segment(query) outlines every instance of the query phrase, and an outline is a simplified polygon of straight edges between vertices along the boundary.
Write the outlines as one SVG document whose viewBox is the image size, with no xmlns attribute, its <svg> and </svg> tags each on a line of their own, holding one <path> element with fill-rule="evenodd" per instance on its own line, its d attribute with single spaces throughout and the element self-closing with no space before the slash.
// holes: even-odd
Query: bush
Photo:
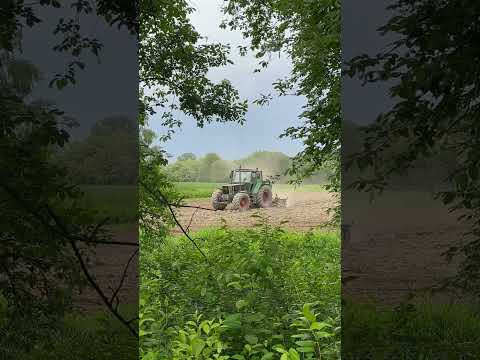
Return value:
<svg viewBox="0 0 480 360">
<path fill-rule="evenodd" d="M 206 230 L 196 233 L 195 237 L 207 256 L 207 262 L 186 238 L 169 238 L 162 245 L 142 235 L 141 279 L 140 295 L 141 359 L 280 359 L 300 359 L 299 354 L 305 353 L 304 359 L 317 358 L 320 351 L 323 359 L 338 358 L 339 347 L 340 245 L 338 234 L 317 232 L 307 233 L 294 233 L 271 228 L 263 219 L 259 219 L 261 223 L 255 230 L 231 230 L 226 228 Z"/>
<path fill-rule="evenodd" d="M 462 305 L 436 305 L 426 302 L 415 305 L 403 305 L 395 309 L 382 309 L 369 305 L 347 304 L 342 310 L 344 339 L 348 339 L 343 345 L 344 359 L 400 359 L 405 360 L 428 359 L 480 359 L 480 317 L 474 310 Z"/>
</svg>

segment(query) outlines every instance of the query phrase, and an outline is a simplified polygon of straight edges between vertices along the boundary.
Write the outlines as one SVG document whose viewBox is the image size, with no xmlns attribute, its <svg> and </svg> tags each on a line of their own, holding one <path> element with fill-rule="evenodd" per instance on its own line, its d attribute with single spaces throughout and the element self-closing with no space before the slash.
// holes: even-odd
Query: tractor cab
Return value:
<svg viewBox="0 0 480 360">
<path fill-rule="evenodd" d="M 263 181 L 262 171 L 249 169 L 240 169 L 242 168 L 231 171 L 230 176 L 230 183 L 233 184 L 247 184 L 245 183 L 251 184 L 255 183 L 258 181 Z"/>
</svg>

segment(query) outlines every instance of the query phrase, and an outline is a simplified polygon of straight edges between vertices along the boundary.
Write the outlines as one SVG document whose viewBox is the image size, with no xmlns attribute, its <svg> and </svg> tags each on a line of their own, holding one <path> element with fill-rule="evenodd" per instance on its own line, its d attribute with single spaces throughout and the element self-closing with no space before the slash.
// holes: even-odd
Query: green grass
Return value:
<svg viewBox="0 0 480 360">
<path fill-rule="evenodd" d="M 220 183 L 196 182 L 175 182 L 176 189 L 187 199 L 200 198 L 210 198 L 213 191 L 221 185 Z"/>
<path fill-rule="evenodd" d="M 111 186 L 89 185 L 87 186 L 81 186 L 81 188 L 85 193 L 84 201 L 83 205 L 87 207 L 98 211 L 99 218 L 109 217 L 109 224 L 118 224 L 131 222 L 135 221 L 138 201 L 137 192 L 137 188 L 134 186 Z"/>
<path fill-rule="evenodd" d="M 141 236 L 142 255 L 140 264 L 141 278 L 141 318 L 151 319 L 141 327 L 145 334 L 141 341 L 141 359 L 148 359 L 155 354 L 159 358 L 191 359 L 188 357 L 174 357 L 190 344 L 178 344 L 183 330 L 199 338 L 198 342 L 222 344 L 222 355 L 237 356 L 232 358 L 261 359 L 249 352 L 254 344 L 260 354 L 272 353 L 265 358 L 279 359 L 282 354 L 274 349 L 281 344 L 287 349 L 298 348 L 293 337 L 312 323 L 326 321 L 329 325 L 321 330 L 332 333 L 332 337 L 320 339 L 322 348 L 322 359 L 335 359 L 339 350 L 338 344 L 339 334 L 333 330 L 339 323 L 340 299 L 340 236 L 333 232 L 317 232 L 307 233 L 287 232 L 268 228 L 264 222 L 258 228 L 246 230 L 206 229 L 192 235 L 204 252 L 208 260 L 184 237 L 170 237 L 163 243 Z M 313 332 L 307 331 L 301 335 L 307 340 L 312 338 Z M 206 325 L 217 330 L 209 332 L 202 330 Z M 203 353 L 198 359 L 212 358 Z M 311 312 L 305 303 L 313 303 Z M 310 320 L 304 320 L 305 313 Z"/>
<path fill-rule="evenodd" d="M 217 188 L 223 184 L 219 183 L 196 182 L 176 182 L 175 185 L 177 189 L 186 199 L 205 198 L 210 198 L 213 191 Z M 311 184 L 296 186 L 288 184 L 273 184 L 273 191 L 284 192 L 290 192 L 294 191 L 305 192 L 320 192 L 325 190 L 323 185 Z"/>
</svg>

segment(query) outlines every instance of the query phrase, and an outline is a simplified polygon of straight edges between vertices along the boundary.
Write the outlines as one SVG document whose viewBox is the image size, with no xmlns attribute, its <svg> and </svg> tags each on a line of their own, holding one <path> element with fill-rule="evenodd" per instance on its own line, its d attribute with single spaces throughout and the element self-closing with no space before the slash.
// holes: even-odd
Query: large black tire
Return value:
<svg viewBox="0 0 480 360">
<path fill-rule="evenodd" d="M 255 204 L 257 207 L 266 208 L 271 207 L 273 198 L 271 189 L 269 186 L 263 185 L 259 190 L 255 197 Z"/>
<path fill-rule="evenodd" d="M 243 192 L 238 192 L 234 197 L 232 201 L 232 209 L 236 210 L 245 211 L 249 209 L 250 207 L 250 198 L 248 194 Z"/>
<path fill-rule="evenodd" d="M 211 200 L 212 205 L 215 210 L 223 210 L 225 209 L 227 205 L 222 199 L 222 192 L 221 190 L 217 190 L 212 193 Z"/>
</svg>

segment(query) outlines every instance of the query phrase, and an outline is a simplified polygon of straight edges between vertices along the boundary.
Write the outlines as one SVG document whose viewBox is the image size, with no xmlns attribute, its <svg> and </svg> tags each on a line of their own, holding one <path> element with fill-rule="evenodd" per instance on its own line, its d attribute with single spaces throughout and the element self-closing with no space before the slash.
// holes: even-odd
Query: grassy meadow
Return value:
<svg viewBox="0 0 480 360">
<path fill-rule="evenodd" d="M 81 189 L 85 194 L 83 201 L 83 205 L 89 208 L 94 209 L 98 212 L 99 218 L 109 217 L 109 224 L 118 224 L 131 223 L 136 220 L 137 205 L 138 201 L 137 190 L 136 186 L 125 186 L 93 185 L 81 186 Z"/>
</svg>

